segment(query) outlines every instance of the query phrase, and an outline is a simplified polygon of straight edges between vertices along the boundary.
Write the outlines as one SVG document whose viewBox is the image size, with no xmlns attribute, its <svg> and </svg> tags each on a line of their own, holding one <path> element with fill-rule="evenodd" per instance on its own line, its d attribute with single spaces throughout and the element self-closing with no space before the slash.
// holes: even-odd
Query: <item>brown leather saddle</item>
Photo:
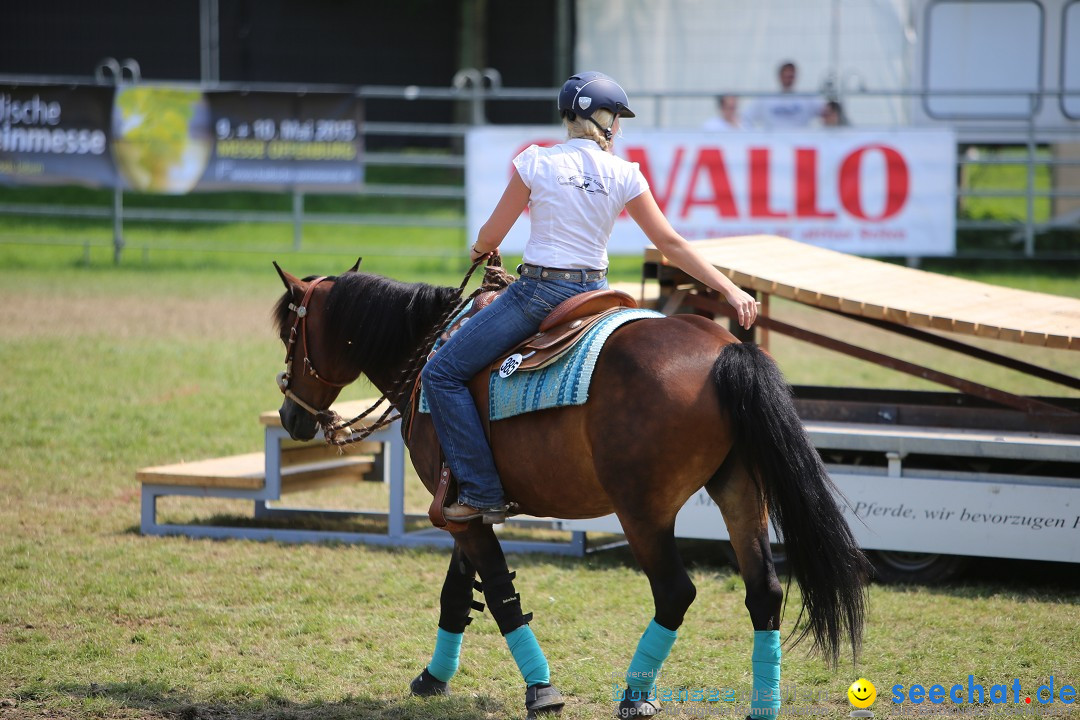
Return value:
<svg viewBox="0 0 1080 720">
<path fill-rule="evenodd" d="M 469 383 L 469 389 L 476 403 L 487 436 L 490 442 L 489 383 L 491 372 L 499 371 L 507 376 L 512 373 L 542 368 L 554 362 L 571 350 L 589 328 L 605 317 L 624 308 L 637 308 L 637 303 L 628 293 L 609 289 L 583 292 L 557 305 L 540 325 L 538 332 L 504 354 L 494 364 L 478 373 Z M 429 509 L 429 519 L 435 527 L 450 529 L 459 523 L 447 523 L 442 512 L 452 480 L 449 470 L 440 460 L 439 481 L 433 501 Z M 454 323 L 442 336 L 444 342 L 472 316 L 495 300 L 502 291 L 491 291 L 477 296 L 468 312 Z"/>
<path fill-rule="evenodd" d="M 633 297 L 623 291 L 607 289 L 584 292 L 568 299 L 556 306 L 540 325 L 537 333 L 506 353 L 506 358 L 519 353 L 524 359 L 517 370 L 536 369 L 548 365 L 571 349 L 582 333 L 607 314 L 623 308 L 636 308 L 637 304 Z M 496 299 L 506 289 L 482 293 L 475 298 L 469 311 L 442 334 L 440 339 L 444 342 L 473 316 Z M 486 377 L 486 372 L 480 372 L 476 378 Z"/>
<path fill-rule="evenodd" d="M 473 382 L 483 381 L 486 385 L 489 372 L 498 368 L 509 374 L 516 371 L 524 371 L 542 368 L 554 362 L 568 352 L 587 330 L 604 317 L 623 308 L 637 308 L 637 302 L 625 292 L 607 289 L 584 292 L 568 299 L 556 306 L 540 325 L 538 332 L 507 352 L 504 358 L 487 370 L 478 373 Z M 474 315 L 493 301 L 502 291 L 479 294 L 468 312 L 454 323 L 442 336 L 442 341 L 446 340 Z M 520 359 L 507 366 L 507 361 L 516 356 Z"/>
</svg>

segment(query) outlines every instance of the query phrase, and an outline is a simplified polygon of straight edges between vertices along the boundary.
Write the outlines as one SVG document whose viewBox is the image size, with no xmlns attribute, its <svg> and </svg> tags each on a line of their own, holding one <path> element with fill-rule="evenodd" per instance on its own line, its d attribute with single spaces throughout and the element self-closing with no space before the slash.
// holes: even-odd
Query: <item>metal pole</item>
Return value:
<svg viewBox="0 0 1080 720">
<path fill-rule="evenodd" d="M 120 265 L 122 253 L 125 243 L 123 236 L 123 226 L 122 222 L 123 210 L 123 191 L 118 179 L 117 184 L 114 188 L 113 209 L 113 224 L 114 236 L 113 240 L 114 248 L 114 264 Z"/>
<path fill-rule="evenodd" d="M 302 242 L 303 224 L 304 204 L 304 196 L 302 192 L 294 188 L 292 198 L 293 199 L 292 208 L 294 231 L 293 246 L 293 250 L 297 252 L 301 250 Z"/>
<path fill-rule="evenodd" d="M 485 123 L 484 116 L 484 109 L 482 81 L 476 81 L 472 87 L 472 116 L 471 123 L 474 125 L 482 125 Z"/>
<path fill-rule="evenodd" d="M 1027 127 L 1027 177 L 1026 200 L 1026 218 L 1024 232 L 1024 255 L 1033 258 L 1035 249 L 1034 224 L 1034 195 L 1036 151 L 1034 129 L 1034 118 L 1038 100 L 1037 93 L 1029 96 L 1030 103 Z"/>
<path fill-rule="evenodd" d="M 219 20 L 220 16 L 219 7 L 219 0 L 208 0 L 210 12 L 209 21 L 209 30 L 210 34 L 209 45 L 210 74 L 212 81 L 215 85 L 220 82 L 220 27 Z"/>
<path fill-rule="evenodd" d="M 200 80 L 204 86 L 208 84 L 210 79 L 210 32 L 209 27 L 210 21 L 209 0 L 200 0 L 199 6 L 200 18 Z"/>
<path fill-rule="evenodd" d="M 829 56 L 829 75 L 827 81 L 827 94 L 831 95 L 831 99 L 838 99 L 840 92 L 839 42 L 840 38 L 840 0 L 832 0 L 831 7 L 830 39 Z"/>
<path fill-rule="evenodd" d="M 220 80 L 220 50 L 219 9 L 218 0 L 200 0 L 200 78 L 204 86 L 217 84 Z"/>
<path fill-rule="evenodd" d="M 571 22 L 572 9 L 570 0 L 556 0 L 555 9 L 555 22 L 556 26 L 555 39 L 555 76 L 552 83 L 554 87 L 560 87 L 572 73 L 573 56 Z"/>
</svg>

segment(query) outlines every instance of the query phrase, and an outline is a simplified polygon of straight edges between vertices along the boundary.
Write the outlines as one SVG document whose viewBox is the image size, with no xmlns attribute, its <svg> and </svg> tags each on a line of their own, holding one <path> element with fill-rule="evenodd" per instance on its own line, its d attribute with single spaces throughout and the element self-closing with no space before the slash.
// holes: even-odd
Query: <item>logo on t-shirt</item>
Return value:
<svg viewBox="0 0 1080 720">
<path fill-rule="evenodd" d="M 609 195 L 609 189 L 604 183 L 602 178 L 586 174 L 581 174 L 568 177 L 558 176 L 557 180 L 559 184 L 571 186 L 590 194 L 594 194 L 598 193 L 607 196 Z"/>
</svg>

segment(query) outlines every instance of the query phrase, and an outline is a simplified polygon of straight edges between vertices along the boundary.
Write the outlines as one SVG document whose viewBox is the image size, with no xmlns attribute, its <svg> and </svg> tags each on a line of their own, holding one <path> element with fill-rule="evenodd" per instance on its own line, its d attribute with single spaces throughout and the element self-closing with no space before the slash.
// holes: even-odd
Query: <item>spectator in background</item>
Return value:
<svg viewBox="0 0 1080 720">
<path fill-rule="evenodd" d="M 821 117 L 823 127 L 845 127 L 850 125 L 841 103 L 835 100 L 830 100 L 825 105 Z"/>
<path fill-rule="evenodd" d="M 809 127 L 815 119 L 821 118 L 825 103 L 820 98 L 795 96 L 795 87 L 797 72 L 796 65 L 790 61 L 786 61 L 778 68 L 778 78 L 780 85 L 780 92 L 777 96 L 763 97 L 756 101 L 745 118 L 747 124 L 765 129 L 796 129 Z"/>
<path fill-rule="evenodd" d="M 725 94 L 717 97 L 718 114 L 707 119 L 701 129 L 708 131 L 725 131 L 742 129 L 742 124 L 738 114 L 738 100 L 735 95 Z"/>
</svg>

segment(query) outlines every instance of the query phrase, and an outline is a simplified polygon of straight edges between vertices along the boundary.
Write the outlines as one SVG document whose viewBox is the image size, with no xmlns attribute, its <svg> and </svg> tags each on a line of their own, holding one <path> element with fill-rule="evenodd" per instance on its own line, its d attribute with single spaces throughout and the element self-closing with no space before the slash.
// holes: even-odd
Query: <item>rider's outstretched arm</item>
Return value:
<svg viewBox="0 0 1080 720">
<path fill-rule="evenodd" d="M 748 329 L 757 318 L 757 303 L 753 297 L 738 287 L 704 258 L 689 242 L 675 231 L 658 206 L 651 192 L 647 190 L 626 203 L 626 210 L 650 240 L 669 260 L 696 279 L 722 293 L 726 299 L 736 310 L 740 326 Z"/>
</svg>

